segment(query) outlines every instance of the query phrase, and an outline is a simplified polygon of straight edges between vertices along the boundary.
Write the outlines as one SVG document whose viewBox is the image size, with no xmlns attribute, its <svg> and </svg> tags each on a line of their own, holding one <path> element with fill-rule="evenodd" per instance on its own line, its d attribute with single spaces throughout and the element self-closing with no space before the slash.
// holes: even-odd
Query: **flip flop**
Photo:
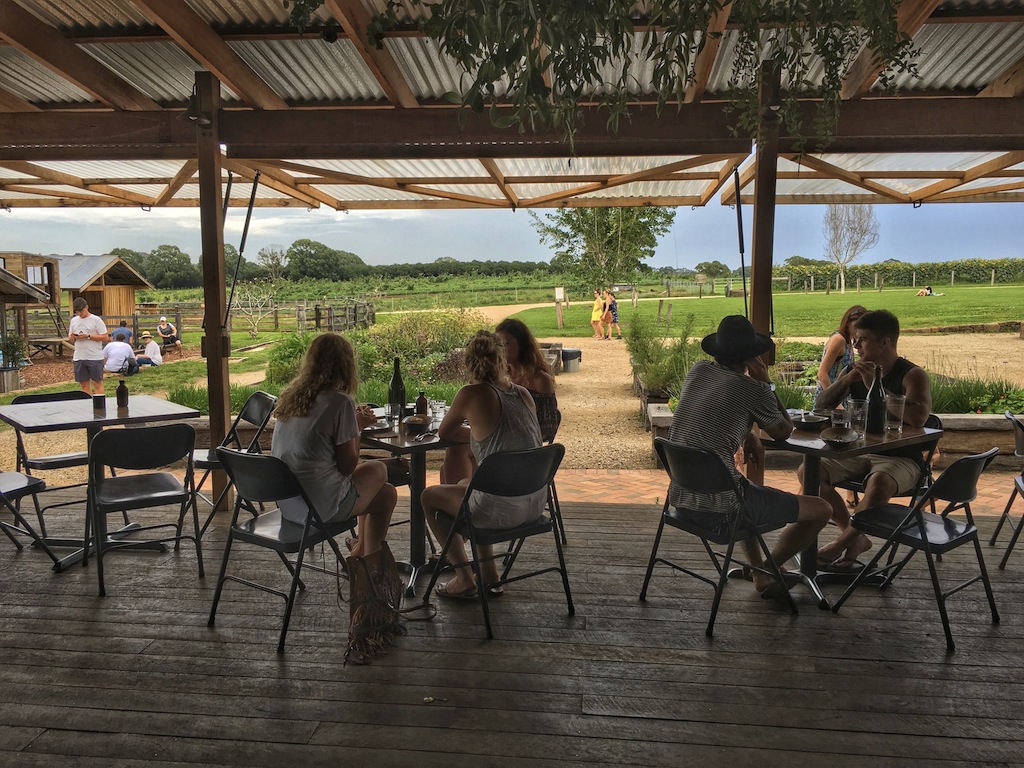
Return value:
<svg viewBox="0 0 1024 768">
<path fill-rule="evenodd" d="M 836 573 L 851 573 L 861 570 L 866 566 L 855 558 L 842 557 L 825 566 L 819 565 L 819 570 Z"/>
<path fill-rule="evenodd" d="M 503 586 L 499 585 L 497 586 L 491 586 L 487 587 L 487 594 L 492 597 L 499 597 L 504 594 L 504 590 Z"/>
<path fill-rule="evenodd" d="M 793 574 L 783 573 L 783 580 L 785 587 L 780 586 L 776 581 L 759 593 L 762 599 L 771 600 L 785 600 L 789 590 L 801 581 L 800 576 Z"/>
<path fill-rule="evenodd" d="M 445 598 L 456 600 L 471 601 L 475 601 L 479 599 L 479 595 L 475 587 L 459 592 L 450 592 L 447 588 L 447 583 L 443 584 L 438 584 L 435 590 L 438 595 Z"/>
</svg>

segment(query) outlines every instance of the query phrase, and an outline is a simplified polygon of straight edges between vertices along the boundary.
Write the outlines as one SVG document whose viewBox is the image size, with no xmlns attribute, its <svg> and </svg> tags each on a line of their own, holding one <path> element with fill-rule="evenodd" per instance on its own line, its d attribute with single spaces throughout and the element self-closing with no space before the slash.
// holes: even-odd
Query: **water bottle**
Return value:
<svg viewBox="0 0 1024 768">
<path fill-rule="evenodd" d="M 388 386 L 388 417 L 394 423 L 398 423 L 403 418 L 406 401 L 406 392 L 405 387 L 400 370 L 400 360 L 396 357 L 394 360 L 394 365 L 393 374 Z"/>
<path fill-rule="evenodd" d="M 882 371 L 881 366 L 875 365 L 874 379 L 868 392 L 867 399 L 867 411 L 865 431 L 870 434 L 881 434 L 885 433 L 886 413 L 885 393 L 882 383 Z"/>
<path fill-rule="evenodd" d="M 124 379 L 121 379 L 115 391 L 116 401 L 117 408 L 128 408 L 129 392 Z"/>
</svg>

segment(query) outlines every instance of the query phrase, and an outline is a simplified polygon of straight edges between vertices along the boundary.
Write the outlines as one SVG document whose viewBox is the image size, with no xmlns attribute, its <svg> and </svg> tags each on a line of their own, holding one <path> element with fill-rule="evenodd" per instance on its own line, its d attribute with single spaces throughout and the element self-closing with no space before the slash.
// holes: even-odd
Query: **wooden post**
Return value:
<svg viewBox="0 0 1024 768">
<path fill-rule="evenodd" d="M 995 284 L 995 271 L 993 268 L 991 271 L 991 279 L 990 283 L 993 287 Z"/>
<path fill-rule="evenodd" d="M 952 287 L 955 283 L 955 270 L 951 270 L 950 286 L 951 285 Z"/>
<path fill-rule="evenodd" d="M 915 269 L 912 273 L 912 287 L 916 288 L 916 271 Z"/>
<path fill-rule="evenodd" d="M 856 289 L 859 294 L 861 291 L 861 279 L 862 278 L 858 277 L 856 283 Z"/>
<path fill-rule="evenodd" d="M 211 72 L 196 71 L 195 79 L 200 112 L 206 119 L 197 122 L 197 152 L 199 181 L 203 284 L 206 322 L 202 350 L 207 360 L 208 395 L 210 409 L 209 436 L 211 447 L 219 444 L 226 434 L 230 420 L 229 379 L 227 366 L 230 347 L 230 334 L 225 335 L 222 325 L 226 312 L 225 262 L 223 232 L 222 168 L 218 124 L 218 114 L 220 106 L 220 84 Z M 226 474 L 217 470 L 213 475 L 213 498 L 218 497 L 226 486 Z"/>
<path fill-rule="evenodd" d="M 562 305 L 561 301 L 556 301 L 555 304 L 556 310 L 556 314 L 557 326 L 560 331 L 564 328 L 564 323 Z"/>
<path fill-rule="evenodd" d="M 664 302 L 664 299 L 660 299 L 658 304 L 657 319 L 660 323 L 661 319 Z"/>
</svg>

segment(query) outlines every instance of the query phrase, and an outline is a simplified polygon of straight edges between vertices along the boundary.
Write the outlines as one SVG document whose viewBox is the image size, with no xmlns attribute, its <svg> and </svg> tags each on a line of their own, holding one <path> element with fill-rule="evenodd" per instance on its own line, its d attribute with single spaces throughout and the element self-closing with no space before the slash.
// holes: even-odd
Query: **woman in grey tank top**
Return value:
<svg viewBox="0 0 1024 768">
<path fill-rule="evenodd" d="M 534 448 L 541 445 L 541 434 L 532 397 L 525 389 L 511 382 L 503 346 L 495 334 L 480 330 L 467 344 L 464 361 L 472 382 L 458 391 L 439 429 L 441 439 L 462 443 L 468 443 L 477 462 L 496 452 Z M 499 498 L 476 492 L 469 501 L 474 523 L 482 528 L 505 528 L 531 521 L 541 514 L 546 498 L 546 488 L 530 496 Z M 423 492 L 422 502 L 428 525 L 439 540 L 446 540 L 452 520 L 458 513 L 469 478 L 457 482 L 430 487 Z M 442 596 L 476 599 L 477 589 L 461 537 L 457 535 L 447 558 L 456 568 L 455 577 L 437 589 Z M 485 583 L 499 580 L 495 560 L 485 560 L 481 565 Z M 493 555 L 491 547 L 481 549 L 482 559 Z M 501 594 L 498 587 L 491 594 Z"/>
</svg>

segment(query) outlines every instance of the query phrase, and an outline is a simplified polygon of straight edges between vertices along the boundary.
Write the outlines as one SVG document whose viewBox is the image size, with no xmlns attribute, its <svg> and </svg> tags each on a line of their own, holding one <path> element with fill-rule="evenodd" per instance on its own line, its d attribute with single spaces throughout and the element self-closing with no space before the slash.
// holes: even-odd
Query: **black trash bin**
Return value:
<svg viewBox="0 0 1024 768">
<path fill-rule="evenodd" d="M 575 348 L 563 348 L 561 354 L 563 366 L 563 370 L 568 373 L 577 372 L 579 371 L 582 355 L 581 349 Z"/>
</svg>

